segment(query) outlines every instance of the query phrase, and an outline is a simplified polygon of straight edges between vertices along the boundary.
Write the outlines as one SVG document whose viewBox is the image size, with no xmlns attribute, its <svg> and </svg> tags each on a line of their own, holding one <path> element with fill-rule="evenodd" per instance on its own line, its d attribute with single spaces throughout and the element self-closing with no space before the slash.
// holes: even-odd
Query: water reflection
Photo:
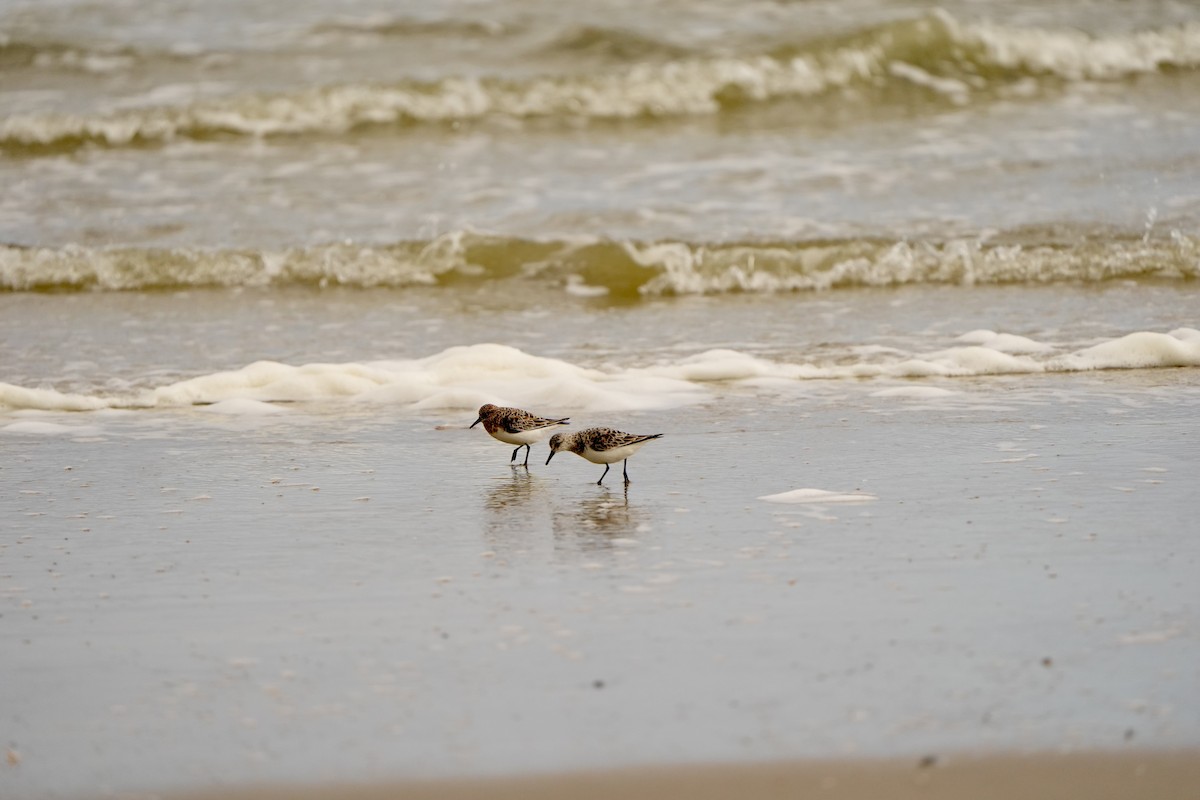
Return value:
<svg viewBox="0 0 1200 800">
<path fill-rule="evenodd" d="M 514 468 L 508 476 L 495 479 L 495 485 L 484 494 L 485 520 L 484 536 L 488 548 L 502 559 L 525 553 L 545 543 L 551 496 L 544 481 L 526 469 Z"/>
<path fill-rule="evenodd" d="M 512 469 L 509 477 L 496 480 L 496 484 L 485 496 L 485 505 L 488 510 L 503 516 L 512 514 L 530 503 L 540 487 L 536 478 L 529 470 L 518 467 Z"/>
<path fill-rule="evenodd" d="M 645 515 L 638 506 L 629 504 L 628 487 L 609 491 L 606 486 L 606 491 L 601 495 L 557 505 L 554 511 L 552 522 L 555 539 L 557 543 L 569 543 L 586 550 L 595 550 L 611 548 L 615 539 L 636 537 Z"/>
<path fill-rule="evenodd" d="M 484 536 L 487 549 L 503 562 L 516 556 L 528 557 L 540 551 L 547 558 L 552 551 L 593 552 L 612 548 L 617 540 L 636 538 L 647 531 L 647 511 L 637 503 L 631 503 L 626 487 L 602 488 L 589 487 L 583 496 L 563 491 L 562 485 L 522 469 L 514 469 L 510 475 L 496 478 L 483 497 L 485 512 Z"/>
</svg>

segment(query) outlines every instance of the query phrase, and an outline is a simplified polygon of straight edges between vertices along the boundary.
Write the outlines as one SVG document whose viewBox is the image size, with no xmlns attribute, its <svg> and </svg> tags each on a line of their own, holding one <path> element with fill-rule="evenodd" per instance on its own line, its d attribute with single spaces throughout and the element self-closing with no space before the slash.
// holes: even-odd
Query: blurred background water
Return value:
<svg viewBox="0 0 1200 800">
<path fill-rule="evenodd" d="M 368 287 L 537 277 L 555 286 L 585 284 L 623 297 L 935 281 L 1087 281 L 1151 275 L 1196 277 L 1200 189 L 1200 8 L 1184 2 L 807 2 L 443 2 L 42 2 L 0 3 L 0 243 L 0 285 L 12 290 L 336 283 Z M 963 267 L 964 253 L 1000 254 L 1005 265 L 977 274 Z"/>
</svg>

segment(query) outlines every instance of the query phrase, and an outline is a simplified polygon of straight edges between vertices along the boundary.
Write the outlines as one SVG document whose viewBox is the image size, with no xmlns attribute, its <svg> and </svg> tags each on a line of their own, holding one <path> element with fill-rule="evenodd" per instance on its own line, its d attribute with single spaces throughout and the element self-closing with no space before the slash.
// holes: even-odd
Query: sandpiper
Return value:
<svg viewBox="0 0 1200 800">
<path fill-rule="evenodd" d="M 606 465 L 605 470 L 597 484 L 601 485 L 612 463 L 624 460 L 623 471 L 625 485 L 631 482 L 627 473 L 627 460 L 649 441 L 660 437 L 664 434 L 641 435 L 631 434 L 604 427 L 594 427 L 571 433 L 555 433 L 548 442 L 551 451 L 546 463 L 549 464 L 555 453 L 563 450 L 573 452 L 593 463 Z"/>
<path fill-rule="evenodd" d="M 513 452 L 510 463 L 514 462 L 521 447 L 525 447 L 526 453 L 523 466 L 527 467 L 531 444 L 542 440 L 552 426 L 569 424 L 568 418 L 554 419 L 539 417 L 521 409 L 495 406 L 491 404 L 485 404 L 479 410 L 477 419 L 470 427 L 483 422 L 485 430 L 494 438 L 505 443 L 518 445 Z"/>
</svg>

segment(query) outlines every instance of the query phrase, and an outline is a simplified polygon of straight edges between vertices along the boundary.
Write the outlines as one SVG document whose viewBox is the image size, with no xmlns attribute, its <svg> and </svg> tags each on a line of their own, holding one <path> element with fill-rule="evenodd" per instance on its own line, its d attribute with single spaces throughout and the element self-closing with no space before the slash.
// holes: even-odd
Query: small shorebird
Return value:
<svg viewBox="0 0 1200 800">
<path fill-rule="evenodd" d="M 604 427 L 594 427 L 571 433 L 555 433 L 548 442 L 551 451 L 546 463 L 548 464 L 556 452 L 563 451 L 573 452 L 593 463 L 606 465 L 605 470 L 597 484 L 601 485 L 612 463 L 624 460 L 623 471 L 625 485 L 629 484 L 630 480 L 627 473 L 627 460 L 649 441 L 660 437 L 664 434 L 642 435 L 631 434 Z"/>
<path fill-rule="evenodd" d="M 514 463 L 521 446 L 527 449 L 523 466 L 527 467 L 531 444 L 542 440 L 552 426 L 568 424 L 568 418 L 554 419 L 538 417 L 526 411 L 515 408 L 500 407 L 490 404 L 484 404 L 479 410 L 479 416 L 470 428 L 482 422 L 486 431 L 494 438 L 505 443 L 517 445 L 509 462 Z"/>
</svg>

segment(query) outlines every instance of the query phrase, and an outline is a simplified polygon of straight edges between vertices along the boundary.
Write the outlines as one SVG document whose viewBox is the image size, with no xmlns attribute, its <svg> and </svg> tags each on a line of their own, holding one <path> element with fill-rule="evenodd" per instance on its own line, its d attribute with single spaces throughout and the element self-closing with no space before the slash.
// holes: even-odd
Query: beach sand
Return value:
<svg viewBox="0 0 1200 800">
<path fill-rule="evenodd" d="M 1186 796 L 1184 776 L 1194 781 L 1200 629 L 1196 624 L 1195 443 L 1200 391 L 1194 370 L 1133 371 L 912 383 L 821 381 L 777 387 L 784 399 L 764 402 L 764 388 L 720 390 L 718 402 L 620 416 L 621 428 L 664 435 L 628 462 L 632 485 L 594 485 L 602 469 L 567 453 L 545 466 L 546 445 L 535 446 L 529 470 L 509 467 L 510 448 L 467 426 L 474 414 L 413 415 L 386 408 L 283 404 L 276 414 L 251 414 L 235 404 L 175 410 L 20 415 L 6 425 L 3 514 L 13 529 L 1 548 L 5 679 L 0 689 L 11 759 L 0 770 L 4 798 L 85 797 L 282 785 L 394 787 L 397 780 L 468 780 L 428 792 L 588 791 L 747 784 L 746 797 L 835 777 L 839 786 L 990 797 L 1079 784 L 1087 794 L 1153 784 L 1147 796 Z M 573 424 L 614 421 L 580 413 Z"/>
<path fill-rule="evenodd" d="M 337 797 L 349 800 L 441 800 L 569 798 L 584 800 L 619 797 L 634 800 L 665 798 L 772 800 L 780 798 L 812 797 L 852 800 L 887 798 L 894 800 L 1054 800 L 1065 797 L 1084 797 L 1096 800 L 1196 798 L 1200 789 L 1200 753 L 1194 752 L 965 757 L 943 762 L 932 756 L 915 762 L 851 760 L 762 764 L 714 765 L 521 777 L 365 786 L 361 785 L 264 787 L 176 796 L 175 800 L 265 800 Z"/>
</svg>

